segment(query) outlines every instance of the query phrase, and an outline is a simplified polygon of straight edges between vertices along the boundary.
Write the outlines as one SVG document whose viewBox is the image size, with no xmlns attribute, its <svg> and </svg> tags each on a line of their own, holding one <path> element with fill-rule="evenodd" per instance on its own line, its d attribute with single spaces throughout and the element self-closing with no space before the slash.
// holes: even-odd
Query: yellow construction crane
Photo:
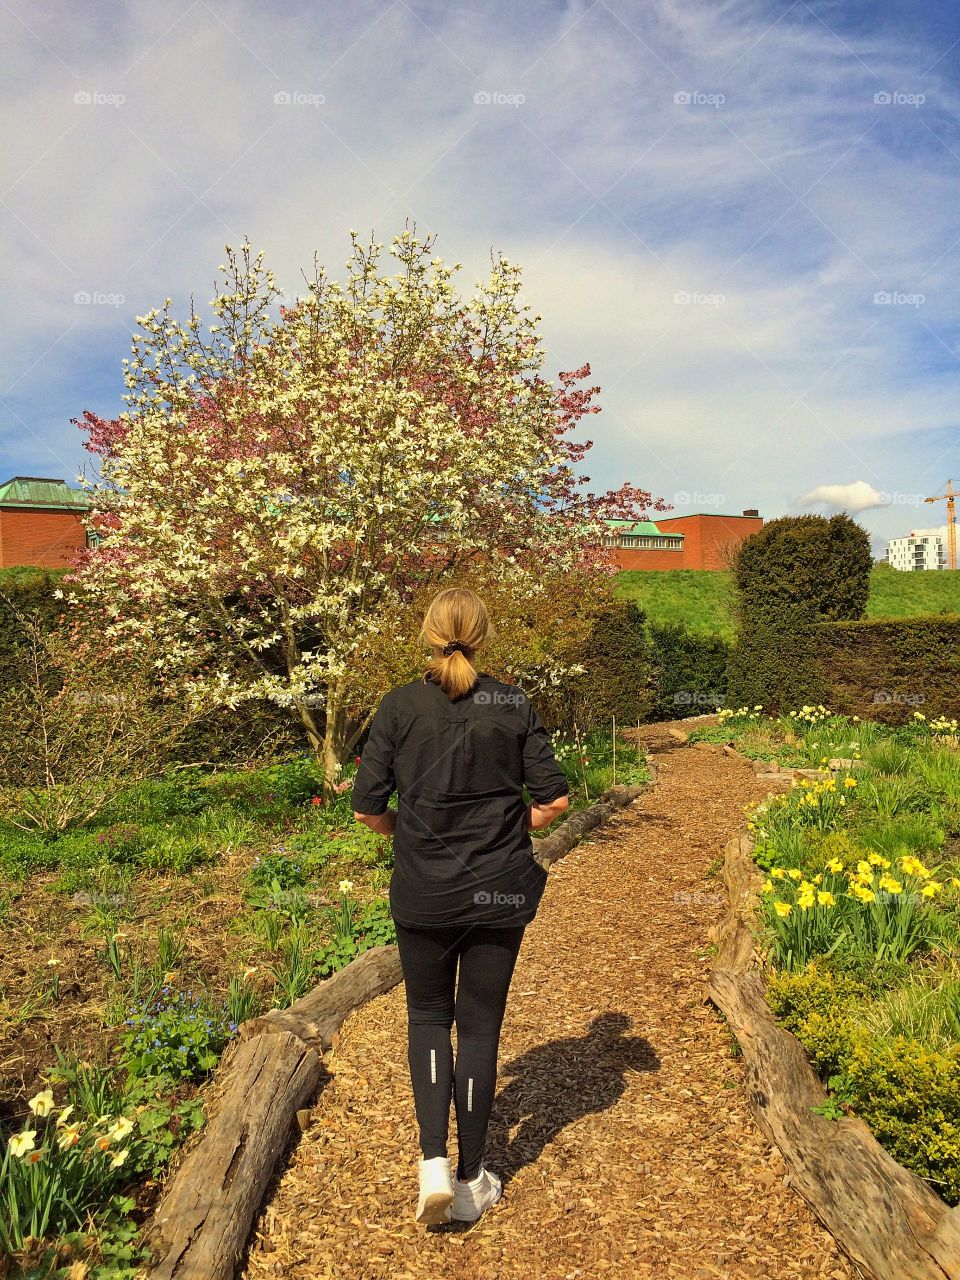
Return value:
<svg viewBox="0 0 960 1280">
<path fill-rule="evenodd" d="M 957 563 L 955 500 L 956 496 L 952 486 L 952 480 L 947 480 L 947 492 L 943 495 L 939 495 L 924 498 L 924 502 L 933 502 L 946 499 L 947 503 L 948 564 L 948 569 L 957 569 Z"/>
</svg>

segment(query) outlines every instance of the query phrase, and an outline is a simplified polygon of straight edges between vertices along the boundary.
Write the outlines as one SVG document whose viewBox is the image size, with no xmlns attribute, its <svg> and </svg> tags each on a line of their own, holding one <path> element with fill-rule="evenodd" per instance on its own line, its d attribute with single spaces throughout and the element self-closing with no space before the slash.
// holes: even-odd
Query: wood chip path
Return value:
<svg viewBox="0 0 960 1280">
<path fill-rule="evenodd" d="M 404 995 L 402 985 L 351 1016 L 327 1061 L 331 1074 L 304 1133 L 257 1223 L 245 1274 L 249 1280 L 280 1276 L 308 1280 L 591 1280 L 595 1277 L 698 1280 L 851 1280 L 859 1274 L 784 1180 L 785 1167 L 751 1120 L 731 1035 L 703 993 L 709 960 L 708 930 L 723 914 L 723 884 L 707 873 L 743 822 L 742 806 L 767 792 L 741 760 L 676 744 L 658 725 L 643 730 L 659 772 L 659 784 L 554 868 L 536 920 L 524 939 L 503 1027 L 498 1094 L 488 1140 L 487 1163 L 504 1178 L 504 1199 L 470 1228 L 425 1228 L 415 1223 L 417 1144 L 406 1055 Z"/>
</svg>

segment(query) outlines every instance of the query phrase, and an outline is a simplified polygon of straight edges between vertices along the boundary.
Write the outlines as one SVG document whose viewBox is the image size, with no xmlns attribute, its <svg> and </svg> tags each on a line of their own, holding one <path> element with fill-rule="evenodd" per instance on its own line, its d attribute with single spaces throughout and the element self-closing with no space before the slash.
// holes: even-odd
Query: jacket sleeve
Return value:
<svg viewBox="0 0 960 1280">
<path fill-rule="evenodd" d="M 548 733 L 532 704 L 527 699 L 526 708 L 527 731 L 523 748 L 524 782 L 531 797 L 536 804 L 545 805 L 569 793 L 569 782 L 556 760 Z"/>
<path fill-rule="evenodd" d="M 387 811 L 389 798 L 395 789 L 393 720 L 389 697 L 385 697 L 381 702 L 374 716 L 355 776 L 352 794 L 352 804 L 354 812 L 369 815 L 378 815 Z"/>
</svg>

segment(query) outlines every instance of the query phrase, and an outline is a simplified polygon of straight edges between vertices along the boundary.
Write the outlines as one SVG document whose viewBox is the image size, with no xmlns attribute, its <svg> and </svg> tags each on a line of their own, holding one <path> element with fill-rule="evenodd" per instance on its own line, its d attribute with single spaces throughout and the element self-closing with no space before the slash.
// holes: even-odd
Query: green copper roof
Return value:
<svg viewBox="0 0 960 1280">
<path fill-rule="evenodd" d="M 64 480 L 30 477 L 15 477 L 0 485 L 0 506 L 9 507 L 85 510 L 90 506 L 90 501 L 85 491 L 70 488 Z"/>
<path fill-rule="evenodd" d="M 654 521 L 633 521 L 622 518 L 611 518 L 604 521 L 608 526 L 624 533 L 636 535 L 667 537 L 682 539 L 682 534 L 660 530 Z"/>
</svg>

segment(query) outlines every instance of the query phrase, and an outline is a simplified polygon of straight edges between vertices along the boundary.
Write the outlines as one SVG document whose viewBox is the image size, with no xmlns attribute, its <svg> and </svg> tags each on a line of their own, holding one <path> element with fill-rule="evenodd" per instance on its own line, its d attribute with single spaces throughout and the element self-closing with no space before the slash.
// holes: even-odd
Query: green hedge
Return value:
<svg viewBox="0 0 960 1280">
<path fill-rule="evenodd" d="M 622 726 L 650 719 L 656 695 L 656 678 L 652 651 L 644 613 L 633 601 L 617 601 L 597 615 L 588 641 L 572 660 L 585 668 L 583 674 L 568 677 L 555 692 L 548 692 L 536 699 L 545 723 L 552 729 L 569 731 L 574 722 L 583 729 L 609 727 L 613 715 Z"/>
<path fill-rule="evenodd" d="M 727 703 L 727 667 L 731 650 L 731 644 L 719 635 L 692 631 L 680 623 L 649 624 L 656 681 L 656 692 L 652 710 L 653 718 L 677 718 L 708 713 Z"/>
<path fill-rule="evenodd" d="M 915 710 L 930 718 L 941 715 L 960 719 L 960 613 L 920 618 L 904 618 L 820 624 L 812 630 L 825 696 L 804 701 L 823 701 L 833 711 L 894 725 L 911 719 Z"/>
</svg>

